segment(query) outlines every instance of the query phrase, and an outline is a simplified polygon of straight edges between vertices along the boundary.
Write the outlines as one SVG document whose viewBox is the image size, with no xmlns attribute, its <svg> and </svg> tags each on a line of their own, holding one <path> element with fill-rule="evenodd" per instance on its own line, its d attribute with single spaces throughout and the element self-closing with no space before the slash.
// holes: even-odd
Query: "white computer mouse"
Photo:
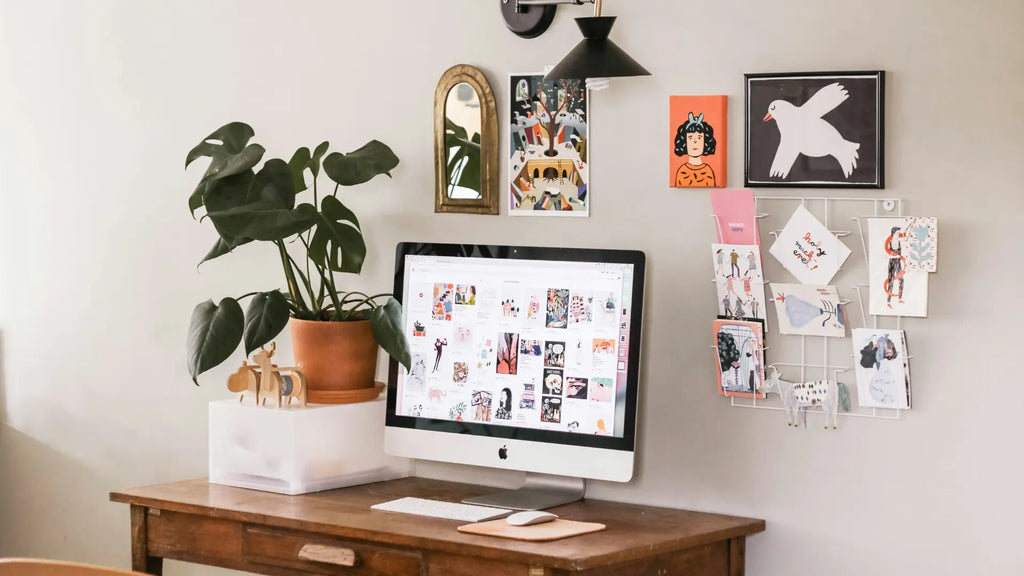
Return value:
<svg viewBox="0 0 1024 576">
<path fill-rule="evenodd" d="M 526 526 L 544 523 L 552 521 L 559 517 L 551 512 L 537 511 L 523 511 L 512 514 L 506 518 L 506 522 L 510 525 L 517 526 Z"/>
</svg>

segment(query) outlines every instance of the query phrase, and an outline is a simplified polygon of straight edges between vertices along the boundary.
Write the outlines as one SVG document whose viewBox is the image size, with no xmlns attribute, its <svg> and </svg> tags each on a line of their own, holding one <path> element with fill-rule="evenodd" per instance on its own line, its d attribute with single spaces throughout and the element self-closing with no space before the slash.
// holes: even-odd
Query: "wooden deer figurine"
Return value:
<svg viewBox="0 0 1024 576">
<path fill-rule="evenodd" d="M 274 399 L 276 406 L 280 408 L 282 398 L 286 398 L 289 406 L 293 398 L 297 398 L 301 405 L 306 405 L 306 388 L 305 379 L 299 367 L 279 367 L 271 363 L 271 359 L 276 349 L 276 343 L 271 343 L 270 351 L 262 347 L 253 355 L 254 365 L 244 361 L 238 370 L 228 378 L 227 388 L 233 392 L 240 392 L 239 401 L 244 403 L 246 396 L 253 396 L 255 405 L 264 405 L 268 396 Z"/>
<path fill-rule="evenodd" d="M 297 398 L 301 405 L 306 405 L 306 383 L 299 367 L 279 367 L 271 363 L 271 359 L 276 349 L 276 343 L 271 343 L 270 351 L 263 347 L 252 357 L 261 374 L 258 378 L 260 391 L 256 401 L 261 405 L 265 404 L 268 395 L 275 400 L 276 407 L 280 407 L 282 398 L 287 398 L 287 402 L 290 406 L 292 398 Z"/>
</svg>

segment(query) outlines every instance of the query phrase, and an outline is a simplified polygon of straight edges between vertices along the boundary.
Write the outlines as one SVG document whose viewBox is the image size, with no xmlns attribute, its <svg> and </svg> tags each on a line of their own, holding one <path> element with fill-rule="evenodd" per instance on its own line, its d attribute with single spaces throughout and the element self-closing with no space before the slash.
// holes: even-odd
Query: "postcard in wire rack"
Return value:
<svg viewBox="0 0 1024 576">
<path fill-rule="evenodd" d="M 846 334 L 846 309 L 839 296 L 837 287 L 778 283 L 771 283 L 772 298 L 777 312 L 780 333 L 791 335 L 825 336 L 843 338 Z"/>
<path fill-rule="evenodd" d="M 872 218 L 868 221 L 868 259 L 870 291 L 869 304 L 870 313 L 875 315 L 927 317 L 929 273 L 925 267 L 911 267 L 912 248 L 911 233 L 908 229 L 908 218 Z"/>
<path fill-rule="evenodd" d="M 719 316 L 740 319 L 749 318 L 766 319 L 766 305 L 759 245 L 712 244 L 712 251 L 719 312 Z"/>
<path fill-rule="evenodd" d="M 759 231 L 756 216 L 756 204 L 751 190 L 714 189 L 709 192 L 713 215 L 716 220 L 716 227 L 719 242 L 729 244 L 755 244 L 760 245 Z"/>
<path fill-rule="evenodd" d="M 790 272 L 802 283 L 818 285 L 829 284 L 850 254 L 850 249 L 809 211 L 802 204 L 796 210 L 770 249 L 770 253 Z"/>
<path fill-rule="evenodd" d="M 718 390 L 720 395 L 765 398 L 764 379 L 765 375 L 763 326 L 760 322 L 752 321 L 726 320 L 714 320 L 713 325 L 717 355 Z"/>
<path fill-rule="evenodd" d="M 875 407 L 897 409 L 907 409 L 911 408 L 909 362 L 905 335 L 902 330 L 875 329 L 861 328 L 852 330 L 852 336 L 858 392 L 858 404 L 863 407 Z"/>
</svg>

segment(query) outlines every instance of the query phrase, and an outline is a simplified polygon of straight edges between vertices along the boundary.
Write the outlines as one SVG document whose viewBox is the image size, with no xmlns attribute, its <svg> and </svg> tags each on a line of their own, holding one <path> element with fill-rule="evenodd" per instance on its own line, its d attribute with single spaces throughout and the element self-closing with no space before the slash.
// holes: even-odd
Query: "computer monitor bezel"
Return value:
<svg viewBox="0 0 1024 576">
<path fill-rule="evenodd" d="M 399 363 L 394 358 L 390 359 L 385 427 L 413 429 L 455 434 L 466 434 L 486 437 L 634 452 L 636 443 L 637 407 L 640 377 L 640 356 L 646 259 L 643 252 L 634 250 L 608 249 L 437 243 L 421 242 L 401 242 L 396 247 L 394 295 L 401 303 L 404 295 L 406 257 L 410 255 L 429 255 L 472 258 L 493 258 L 515 260 L 535 260 L 629 264 L 633 266 L 632 288 L 630 296 L 629 319 L 624 422 L 622 436 L 587 434 L 472 422 L 457 421 L 401 415 L 396 413 L 398 390 Z"/>
</svg>

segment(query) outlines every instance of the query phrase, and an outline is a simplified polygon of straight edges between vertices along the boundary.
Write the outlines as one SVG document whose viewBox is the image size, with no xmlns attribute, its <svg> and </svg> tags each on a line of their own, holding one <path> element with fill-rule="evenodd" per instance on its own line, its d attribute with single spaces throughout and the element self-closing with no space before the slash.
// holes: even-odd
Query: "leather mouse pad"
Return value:
<svg viewBox="0 0 1024 576">
<path fill-rule="evenodd" d="M 457 530 L 464 533 L 501 537 L 511 539 L 531 541 L 550 541 L 600 531 L 606 528 L 605 524 L 581 522 L 559 519 L 550 522 L 528 526 L 511 526 L 503 519 L 458 526 Z"/>
</svg>

